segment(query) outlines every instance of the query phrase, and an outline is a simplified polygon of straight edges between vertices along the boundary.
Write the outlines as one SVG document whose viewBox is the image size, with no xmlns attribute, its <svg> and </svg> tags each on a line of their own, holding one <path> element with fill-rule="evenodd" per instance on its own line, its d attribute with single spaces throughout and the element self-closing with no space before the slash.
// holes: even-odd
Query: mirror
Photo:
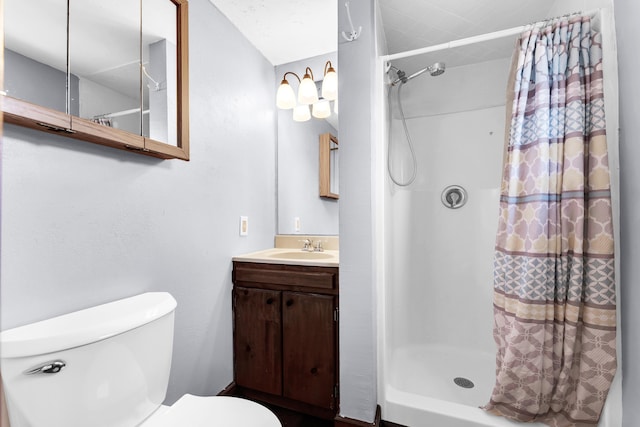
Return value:
<svg viewBox="0 0 640 427">
<path fill-rule="evenodd" d="M 142 75 L 144 104 L 142 117 L 143 123 L 143 135 L 157 141 L 163 142 L 174 146 L 178 146 L 177 127 L 177 50 L 177 36 L 178 32 L 176 16 L 176 8 L 174 4 L 165 0 L 143 0 L 142 33 Z"/>
<path fill-rule="evenodd" d="M 319 197 L 319 136 L 325 134 L 339 136 L 337 115 L 335 113 L 327 119 L 312 118 L 304 122 L 295 122 L 292 117 L 292 110 L 277 109 L 278 121 L 277 172 L 278 234 L 339 235 L 339 202 L 337 198 Z M 274 87 L 277 89 L 285 72 L 303 73 L 308 66 L 312 69 L 317 83 L 321 82 L 324 67 L 327 61 L 331 61 L 339 76 L 340 71 L 336 52 L 276 66 Z M 293 89 L 297 90 L 298 81 L 294 78 L 291 82 Z M 334 194 L 338 193 L 336 188 Z"/>
<path fill-rule="evenodd" d="M 338 190 L 338 139 L 330 133 L 320 134 L 319 143 L 319 172 L 320 196 L 328 198 L 339 199 Z"/>
<path fill-rule="evenodd" d="M 67 0 L 4 0 L 4 17 L 5 40 L 4 59 L 5 69 L 4 92 L 8 96 L 64 113 L 71 113 L 78 109 L 68 107 L 67 89 Z M 77 91 L 77 82 L 73 81 L 71 93 Z M 15 17 L 25 17 L 25 19 L 15 19 Z"/>
<path fill-rule="evenodd" d="M 100 0 L 71 0 L 69 4 L 69 38 L 70 74 L 79 78 L 79 90 L 77 99 L 71 100 L 79 104 L 79 113 L 75 115 L 102 125 L 141 135 L 141 124 L 140 113 L 141 101 L 139 60 L 140 56 L 140 6 L 137 1 L 113 0 L 107 2 Z"/>
<path fill-rule="evenodd" d="M 5 0 L 4 22 L 7 42 L 4 54 L 7 69 L 2 107 L 7 122 L 53 132 L 64 132 L 71 137 L 157 157 L 189 160 L 188 139 L 188 22 L 187 0 Z"/>
</svg>

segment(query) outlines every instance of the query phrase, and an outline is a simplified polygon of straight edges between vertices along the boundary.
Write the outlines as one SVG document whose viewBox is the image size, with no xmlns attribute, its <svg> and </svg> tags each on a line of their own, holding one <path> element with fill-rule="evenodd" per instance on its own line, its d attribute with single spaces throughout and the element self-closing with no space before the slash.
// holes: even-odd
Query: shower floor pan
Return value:
<svg viewBox="0 0 640 427">
<path fill-rule="evenodd" d="M 388 379 L 384 392 L 385 398 L 383 413 L 383 418 L 388 421 L 413 427 L 521 427 L 523 424 L 512 422 L 486 413 L 478 407 L 487 403 L 491 395 L 495 379 L 495 354 L 458 348 L 442 344 L 425 344 L 397 348 L 390 355 L 390 362 L 387 367 Z M 539 423 L 527 423 L 527 427 L 547 427 Z M 468 381 L 472 382 L 474 387 L 469 387 Z"/>
</svg>

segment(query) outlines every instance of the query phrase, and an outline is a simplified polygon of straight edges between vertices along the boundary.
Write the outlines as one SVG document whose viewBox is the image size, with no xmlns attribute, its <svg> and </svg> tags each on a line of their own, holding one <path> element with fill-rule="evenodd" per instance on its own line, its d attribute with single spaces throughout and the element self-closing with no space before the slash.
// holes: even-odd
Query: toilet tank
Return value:
<svg viewBox="0 0 640 427">
<path fill-rule="evenodd" d="M 176 301 L 170 294 L 159 292 L 139 295 L 8 330 L 0 332 L 0 366 L 11 427 L 135 427 L 161 405 L 166 395 L 172 355 L 173 330 Z M 36 371 L 43 366 L 48 373 Z"/>
</svg>

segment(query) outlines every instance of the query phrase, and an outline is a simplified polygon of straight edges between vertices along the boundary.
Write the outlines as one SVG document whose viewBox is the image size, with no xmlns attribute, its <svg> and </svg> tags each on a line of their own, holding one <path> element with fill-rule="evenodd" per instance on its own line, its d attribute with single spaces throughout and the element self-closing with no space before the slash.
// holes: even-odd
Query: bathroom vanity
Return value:
<svg viewBox="0 0 640 427">
<path fill-rule="evenodd" d="M 326 257 L 314 260 L 314 251 L 307 254 L 289 249 L 284 252 L 275 249 L 233 259 L 233 331 L 235 393 L 249 398 L 325 419 L 334 419 L 338 408 L 338 317 L 339 272 L 337 263 Z M 279 253 L 280 257 L 268 254 Z"/>
</svg>

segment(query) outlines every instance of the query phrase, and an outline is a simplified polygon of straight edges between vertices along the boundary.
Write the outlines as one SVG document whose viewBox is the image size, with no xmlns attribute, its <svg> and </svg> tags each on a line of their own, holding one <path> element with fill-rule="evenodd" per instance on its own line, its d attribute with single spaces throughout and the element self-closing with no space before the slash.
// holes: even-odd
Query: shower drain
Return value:
<svg viewBox="0 0 640 427">
<path fill-rule="evenodd" d="M 474 383 L 470 380 L 466 378 L 461 377 L 457 377 L 453 379 L 453 380 L 455 384 L 463 388 L 472 388 L 474 387 Z"/>
</svg>

